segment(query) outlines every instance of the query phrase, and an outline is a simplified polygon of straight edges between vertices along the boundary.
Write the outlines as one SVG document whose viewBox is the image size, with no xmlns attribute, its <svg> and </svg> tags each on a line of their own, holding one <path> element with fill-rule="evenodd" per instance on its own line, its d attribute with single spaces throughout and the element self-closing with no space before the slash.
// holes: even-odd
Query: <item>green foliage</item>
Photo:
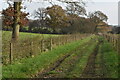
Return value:
<svg viewBox="0 0 120 80">
<path fill-rule="evenodd" d="M 62 31 L 66 33 L 94 33 L 95 24 L 93 22 L 92 23 L 90 19 L 78 16 L 74 14 L 70 14 L 72 15 L 69 15 L 69 20 L 71 24 L 69 27 L 62 28 Z"/>
<path fill-rule="evenodd" d="M 61 8 L 63 7 L 56 5 L 51 6 L 53 7 L 48 7 L 47 9 L 47 13 L 49 16 L 47 19 L 47 24 L 54 29 L 56 29 L 57 27 L 57 29 L 61 27 L 65 27 L 68 26 L 67 19 L 68 21 L 68 18 L 65 12 L 66 11 Z"/>
</svg>

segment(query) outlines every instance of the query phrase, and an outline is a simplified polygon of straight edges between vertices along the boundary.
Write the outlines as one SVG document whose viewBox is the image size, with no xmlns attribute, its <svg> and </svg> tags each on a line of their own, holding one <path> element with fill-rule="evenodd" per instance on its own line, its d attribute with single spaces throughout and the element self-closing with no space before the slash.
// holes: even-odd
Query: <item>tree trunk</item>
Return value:
<svg viewBox="0 0 120 80">
<path fill-rule="evenodd" d="M 20 7 L 21 3 L 22 2 L 14 2 L 14 8 L 15 12 L 14 21 L 13 27 L 12 38 L 13 42 L 14 41 L 18 40 L 19 35 L 20 23 L 19 25 L 20 21 L 20 13 L 21 5 Z"/>
</svg>

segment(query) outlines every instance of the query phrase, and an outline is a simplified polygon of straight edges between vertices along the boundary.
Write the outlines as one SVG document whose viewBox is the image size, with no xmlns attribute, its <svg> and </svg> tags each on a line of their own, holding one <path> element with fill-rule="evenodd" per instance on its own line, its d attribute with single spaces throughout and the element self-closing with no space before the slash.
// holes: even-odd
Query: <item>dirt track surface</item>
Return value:
<svg viewBox="0 0 120 80">
<path fill-rule="evenodd" d="M 81 58 L 86 50 L 86 47 L 90 47 L 88 46 L 93 44 L 89 41 L 90 42 L 87 42 L 79 46 L 79 47 L 72 51 L 67 54 L 53 64 L 52 65 L 52 66 L 47 69 L 43 72 L 38 75 L 38 77 L 47 78 L 55 78 L 62 77 L 63 79 L 66 75 L 70 75 L 68 74 L 74 69 L 74 65 L 75 67 L 77 63 Z M 77 55 L 73 57 L 69 60 L 67 62 L 66 58 L 67 60 L 72 54 L 76 53 L 77 53 Z M 48 73 L 52 71 L 61 72 L 61 74 L 49 74 L 51 73 Z M 67 66 L 67 67 L 62 65 L 62 64 L 66 64 Z"/>
<path fill-rule="evenodd" d="M 105 77 L 107 73 L 106 69 L 106 65 L 103 63 L 105 62 L 103 58 L 104 56 L 105 55 L 99 52 L 100 48 L 100 47 L 103 43 L 104 42 L 100 41 L 96 38 L 95 39 L 91 39 L 90 41 L 83 44 L 78 47 L 74 50 L 68 53 L 58 60 L 54 63 L 48 68 L 41 73 L 38 74 L 37 77 L 42 78 L 105 78 Z M 89 47 L 92 47 L 93 43 L 96 43 L 92 49 Z M 92 51 L 90 52 L 85 49 L 91 49 Z M 86 61 L 83 60 L 86 59 Z M 83 65 L 82 66 L 82 67 L 79 66 Z"/>
<path fill-rule="evenodd" d="M 90 55 L 86 66 L 82 74 L 81 78 L 92 78 L 96 77 L 95 68 L 95 60 L 98 53 L 99 45 L 99 43 L 94 50 L 94 52 Z"/>
</svg>

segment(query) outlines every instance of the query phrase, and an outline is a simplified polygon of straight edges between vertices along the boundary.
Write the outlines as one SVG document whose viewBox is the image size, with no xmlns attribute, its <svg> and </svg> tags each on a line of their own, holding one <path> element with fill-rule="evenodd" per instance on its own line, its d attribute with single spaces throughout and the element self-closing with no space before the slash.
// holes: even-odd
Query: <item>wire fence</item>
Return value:
<svg viewBox="0 0 120 80">
<path fill-rule="evenodd" d="M 104 34 L 102 35 L 108 42 L 112 43 L 113 47 L 116 49 L 119 54 L 120 54 L 120 35 L 118 34 Z"/>
<path fill-rule="evenodd" d="M 72 35 L 67 35 L 54 37 L 44 38 L 37 37 L 29 39 L 26 39 L 22 41 L 13 42 L 15 43 L 9 42 L 3 43 L 2 48 L 3 48 L 2 51 L 2 61 L 4 65 L 7 64 L 12 63 L 12 62 L 23 58 L 34 57 L 34 56 L 39 54 L 43 52 L 45 52 L 51 50 L 56 47 L 62 45 L 64 45 L 68 43 L 72 43 L 71 42 L 79 40 L 91 35 L 92 34 L 76 34 Z"/>
</svg>

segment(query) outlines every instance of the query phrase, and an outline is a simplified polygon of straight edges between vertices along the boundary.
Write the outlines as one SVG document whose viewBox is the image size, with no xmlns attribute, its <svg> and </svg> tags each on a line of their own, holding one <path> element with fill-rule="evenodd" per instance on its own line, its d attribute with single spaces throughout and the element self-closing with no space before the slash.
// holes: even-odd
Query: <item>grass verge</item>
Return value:
<svg viewBox="0 0 120 80">
<path fill-rule="evenodd" d="M 99 52 L 96 59 L 96 65 L 97 69 L 96 72 L 98 76 L 98 77 L 105 78 L 118 78 L 118 56 L 117 52 L 113 49 L 112 45 L 103 39 L 103 43 L 100 45 Z"/>
</svg>

